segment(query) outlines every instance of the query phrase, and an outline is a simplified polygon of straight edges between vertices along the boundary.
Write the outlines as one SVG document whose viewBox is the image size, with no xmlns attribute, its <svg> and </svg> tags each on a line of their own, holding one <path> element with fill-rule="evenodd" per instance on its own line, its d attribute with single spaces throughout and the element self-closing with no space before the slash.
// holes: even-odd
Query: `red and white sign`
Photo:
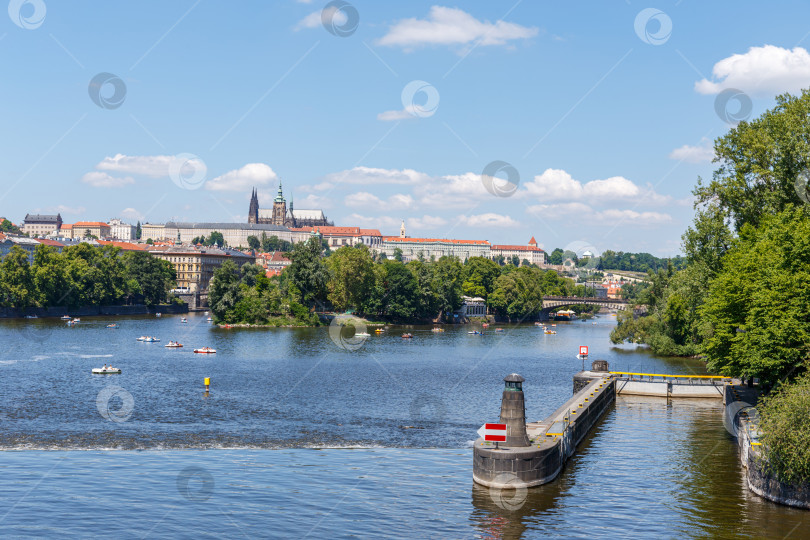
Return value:
<svg viewBox="0 0 810 540">
<path fill-rule="evenodd" d="M 477 431 L 478 435 L 486 441 L 497 442 L 506 442 L 507 428 L 506 424 L 496 423 L 486 423 Z"/>
<path fill-rule="evenodd" d="M 588 346 L 584 346 L 584 345 L 579 347 L 579 354 L 582 356 L 588 356 Z"/>
</svg>

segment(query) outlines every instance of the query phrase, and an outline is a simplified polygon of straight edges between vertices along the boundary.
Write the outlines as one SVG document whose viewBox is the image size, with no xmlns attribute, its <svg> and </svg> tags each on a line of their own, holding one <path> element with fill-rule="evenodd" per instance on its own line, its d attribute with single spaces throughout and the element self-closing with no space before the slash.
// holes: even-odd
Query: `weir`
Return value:
<svg viewBox="0 0 810 540">
<path fill-rule="evenodd" d="M 724 398 L 726 386 L 739 382 L 726 377 L 712 376 L 690 376 L 619 372 L 611 372 L 605 360 L 595 360 L 590 370 L 575 373 L 573 380 L 573 396 L 543 421 L 525 423 L 525 404 L 522 386 L 524 377 L 513 373 L 504 379 L 506 385 L 503 392 L 500 422 L 507 425 L 507 441 L 497 446 L 480 438 L 475 441 L 473 456 L 473 482 L 489 487 L 518 489 L 538 486 L 552 481 L 562 470 L 568 458 L 573 454 L 580 443 L 614 402 L 617 394 L 656 396 L 668 398 Z"/>
</svg>

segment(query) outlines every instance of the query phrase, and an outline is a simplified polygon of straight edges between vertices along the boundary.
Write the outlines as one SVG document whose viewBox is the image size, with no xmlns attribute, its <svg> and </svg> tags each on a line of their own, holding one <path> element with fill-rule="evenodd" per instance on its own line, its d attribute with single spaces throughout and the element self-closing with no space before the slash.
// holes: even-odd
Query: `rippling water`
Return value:
<svg viewBox="0 0 810 540">
<path fill-rule="evenodd" d="M 188 326 L 168 317 L 120 319 L 120 329 L 106 330 L 107 319 L 87 319 L 74 329 L 46 320 L 0 321 L 0 448 L 0 478 L 0 536 L 165 536 L 537 538 L 543 536 L 648 538 L 653 537 L 802 538 L 810 524 L 809 514 L 762 501 L 745 489 L 734 442 L 722 427 L 720 402 L 620 397 L 557 480 L 527 493 L 513 504 L 500 493 L 472 485 L 470 443 L 482 422 L 497 419 L 503 376 L 514 370 L 524 375 L 528 418 L 545 417 L 571 394 L 571 376 L 583 364 L 575 358 L 579 344 L 590 345 L 592 358 L 607 358 L 615 369 L 686 373 L 703 371 L 695 361 L 655 358 L 641 350 L 609 347 L 610 318 L 558 325 L 558 335 L 546 335 L 532 326 L 515 327 L 503 334 L 469 335 L 464 327 L 433 335 L 427 328 L 411 328 L 414 340 L 401 340 L 402 327 L 370 338 L 356 351 L 341 349 L 330 339 L 328 329 L 228 330 L 211 328 L 201 316 L 190 316 Z M 119 376 L 92 376 L 89 370 L 110 362 L 124 371 Z M 215 346 L 217 355 L 194 355 L 192 347 Z M 140 343 L 134 339 L 143 334 L 161 337 L 161 343 Z M 163 348 L 170 338 L 184 342 L 184 350 Z M 202 382 L 211 376 L 211 393 L 205 397 Z"/>
</svg>

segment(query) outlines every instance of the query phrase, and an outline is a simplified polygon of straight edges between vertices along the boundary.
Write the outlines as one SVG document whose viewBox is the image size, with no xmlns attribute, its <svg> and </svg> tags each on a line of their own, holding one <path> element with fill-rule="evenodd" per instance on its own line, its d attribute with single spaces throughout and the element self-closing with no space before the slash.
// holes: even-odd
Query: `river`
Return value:
<svg viewBox="0 0 810 540">
<path fill-rule="evenodd" d="M 723 427 L 721 402 L 620 397 L 555 482 L 529 491 L 518 506 L 471 482 L 472 442 L 481 423 L 497 420 L 503 376 L 514 371 L 524 375 L 528 419 L 542 419 L 572 394 L 572 376 L 583 364 L 576 357 L 579 345 L 589 345 L 592 359 L 605 358 L 614 370 L 704 374 L 700 361 L 658 358 L 639 348 L 611 346 L 607 338 L 615 317 L 556 324 L 557 335 L 547 335 L 532 325 L 508 327 L 504 333 L 466 334 L 471 327 L 456 327 L 437 334 L 425 327 L 393 328 L 363 340 L 339 335 L 329 329 L 214 329 L 201 314 L 191 314 L 184 325 L 179 316 L 119 318 L 117 329 L 107 329 L 108 318 L 87 318 L 73 328 L 53 320 L 0 320 L 0 469 L 4 488 L 0 494 L 0 530 L 4 536 L 114 536 L 139 538 L 172 536 L 537 538 L 542 536 L 646 538 L 650 537 L 801 538 L 810 524 L 809 514 L 760 500 L 745 488 L 734 441 Z M 120 375 L 93 376 L 90 370 L 108 363 L 123 369 Z M 216 355 L 193 354 L 193 347 L 214 346 Z M 141 334 L 159 337 L 159 344 L 135 341 Z M 170 339 L 184 343 L 182 350 L 163 347 Z M 204 393 L 203 378 L 211 378 L 210 392 Z M 409 340 L 399 337 L 405 330 L 415 335 Z"/>
</svg>

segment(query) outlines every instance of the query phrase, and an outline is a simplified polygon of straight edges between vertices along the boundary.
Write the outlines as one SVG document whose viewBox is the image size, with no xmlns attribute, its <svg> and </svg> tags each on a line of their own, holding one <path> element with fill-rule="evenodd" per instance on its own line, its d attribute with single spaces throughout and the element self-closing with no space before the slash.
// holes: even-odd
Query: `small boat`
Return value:
<svg viewBox="0 0 810 540">
<path fill-rule="evenodd" d="M 375 333 L 380 334 L 384 332 L 384 329 L 380 328 L 376 328 L 378 329 L 375 329 Z"/>
<path fill-rule="evenodd" d="M 545 330 L 544 333 L 547 334 L 556 334 L 558 333 L 554 330 Z"/>
<path fill-rule="evenodd" d="M 213 320 L 210 316 L 206 319 L 207 321 L 208 322 L 212 322 Z"/>
<path fill-rule="evenodd" d="M 165 347 L 170 348 L 181 348 L 184 346 L 178 342 L 172 341 L 169 342 L 169 343 L 165 345 Z"/>
<path fill-rule="evenodd" d="M 413 335 L 410 333 L 403 333 L 401 337 L 406 339 L 413 338 Z"/>
<path fill-rule="evenodd" d="M 119 325 L 115 323 L 110 324 L 106 325 L 106 328 L 115 329 L 119 328 Z"/>
<path fill-rule="evenodd" d="M 155 337 L 147 336 L 143 336 L 139 338 L 138 337 L 138 341 L 147 342 L 160 342 L 160 339 Z"/>
<path fill-rule="evenodd" d="M 483 323 L 482 326 L 484 328 L 488 328 L 489 326 L 489 324 L 487 323 Z"/>
<path fill-rule="evenodd" d="M 36 315 L 26 315 L 25 318 L 28 319 L 38 319 L 38 316 Z"/>
<path fill-rule="evenodd" d="M 158 312 L 154 315 L 158 318 L 162 317 L 162 314 L 159 312 Z"/>
<path fill-rule="evenodd" d="M 183 323 L 187 323 L 188 321 L 186 317 L 181 317 L 181 321 L 179 322 Z"/>
<path fill-rule="evenodd" d="M 145 341 L 147 338 L 147 336 L 141 336 L 136 339 L 138 341 Z"/>
<path fill-rule="evenodd" d="M 194 349 L 193 351 L 194 353 L 207 354 L 212 354 L 216 353 L 216 350 L 212 348 L 208 347 L 201 347 L 203 348 Z"/>
<path fill-rule="evenodd" d="M 551 324 L 552 327 L 556 327 L 556 324 Z"/>
<path fill-rule="evenodd" d="M 227 324 L 223 325 L 220 325 L 221 328 L 229 329 L 233 327 L 231 326 L 233 325 Z"/>
<path fill-rule="evenodd" d="M 535 322 L 534 325 L 536 326 L 543 327 L 544 325 L 543 323 L 539 322 Z"/>
<path fill-rule="evenodd" d="M 370 337 L 370 334 L 366 332 L 356 332 L 354 335 L 354 337 Z"/>
<path fill-rule="evenodd" d="M 475 335 L 483 335 L 483 332 L 481 332 L 476 330 L 474 331 L 468 331 L 468 334 Z"/>
<path fill-rule="evenodd" d="M 65 320 L 67 321 L 72 320 L 72 317 L 68 315 L 63 315 L 61 318 L 61 320 Z"/>
<path fill-rule="evenodd" d="M 121 374 L 121 368 L 116 368 L 109 366 L 110 367 L 98 368 L 92 368 L 92 374 Z"/>
<path fill-rule="evenodd" d="M 445 329 L 438 327 L 433 327 L 431 331 L 435 333 L 438 333 L 445 332 Z"/>
<path fill-rule="evenodd" d="M 210 314 L 208 313 L 210 312 L 206 311 L 204 313 L 205 316 L 207 316 Z"/>
<path fill-rule="evenodd" d="M 76 324 L 80 322 L 82 320 L 79 318 L 74 318 L 71 322 L 74 324 Z"/>
<path fill-rule="evenodd" d="M 496 328 L 495 331 L 496 333 L 500 333 L 504 332 L 504 329 L 502 328 Z"/>
</svg>

